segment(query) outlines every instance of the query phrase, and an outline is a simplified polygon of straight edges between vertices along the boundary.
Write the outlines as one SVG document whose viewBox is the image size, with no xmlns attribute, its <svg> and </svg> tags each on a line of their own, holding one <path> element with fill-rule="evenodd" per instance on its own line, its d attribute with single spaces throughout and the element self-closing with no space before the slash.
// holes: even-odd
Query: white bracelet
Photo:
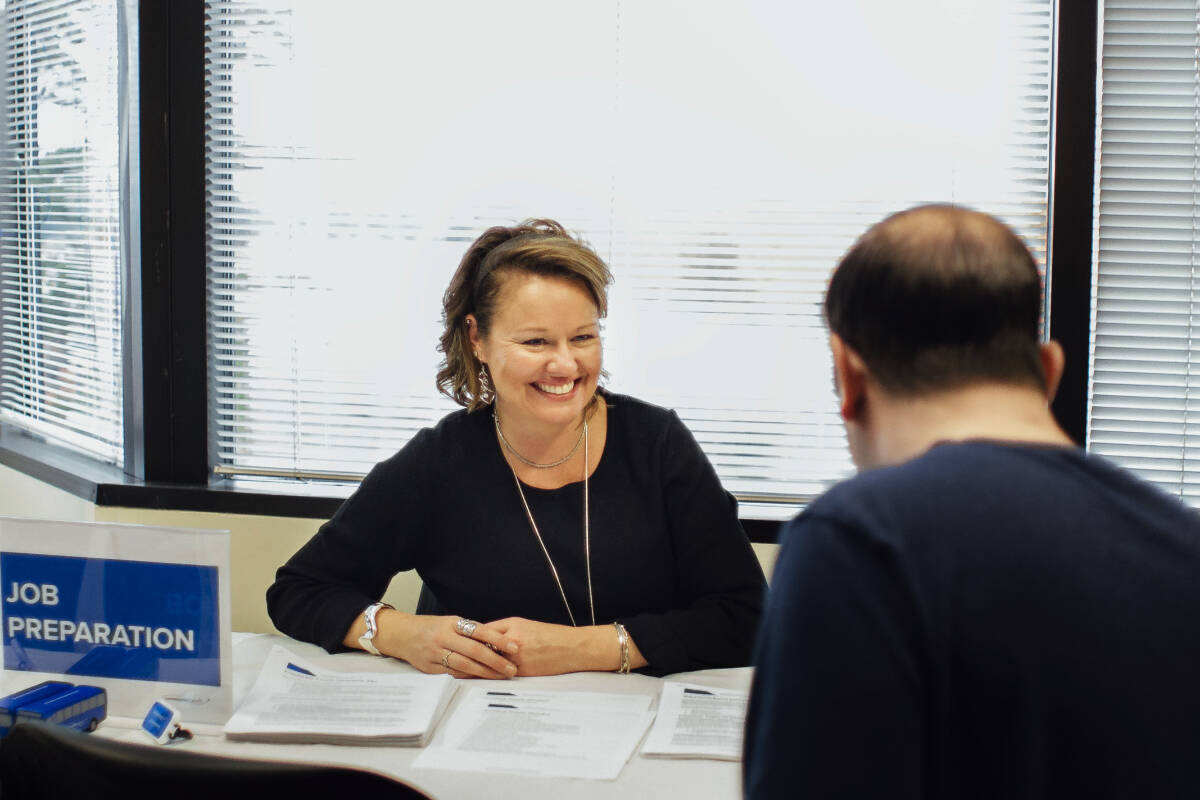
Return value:
<svg viewBox="0 0 1200 800">
<path fill-rule="evenodd" d="M 613 623 L 617 633 L 620 650 L 620 665 L 615 671 L 619 674 L 627 674 L 630 670 L 630 641 L 628 633 L 624 625 L 618 622 Z"/>
<path fill-rule="evenodd" d="M 362 649 L 373 655 L 382 655 L 373 641 L 378 632 L 376 616 L 382 608 L 395 609 L 389 604 L 378 602 L 368 606 L 363 613 L 366 625 L 366 632 L 359 637 L 358 641 Z"/>
</svg>

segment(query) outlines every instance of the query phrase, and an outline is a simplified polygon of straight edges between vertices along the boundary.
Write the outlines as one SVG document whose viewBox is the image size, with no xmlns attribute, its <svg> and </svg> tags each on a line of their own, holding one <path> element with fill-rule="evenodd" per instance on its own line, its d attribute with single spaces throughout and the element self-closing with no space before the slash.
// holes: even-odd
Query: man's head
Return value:
<svg viewBox="0 0 1200 800">
<path fill-rule="evenodd" d="M 1006 225 L 987 215 L 950 206 L 930 205 L 915 208 L 892 215 L 868 230 L 842 259 L 834 273 L 824 302 L 828 328 L 861 357 L 878 383 L 894 395 L 914 395 L 955 388 L 981 380 L 1046 387 L 1038 355 L 1041 284 L 1034 259 L 1022 241 Z"/>
<path fill-rule="evenodd" d="M 825 314 L 830 330 L 842 408 L 856 461 L 863 467 L 889 460 L 879 452 L 879 408 L 913 408 L 918 400 L 959 396 L 990 386 L 994 396 L 1034 398 L 1044 407 L 1061 374 L 1062 352 L 1058 345 L 1040 343 L 1041 281 L 1031 252 L 1011 229 L 989 215 L 945 205 L 928 205 L 898 213 L 871 227 L 842 259 L 834 273 L 825 299 Z M 1004 435 L 1004 421 L 999 418 L 993 427 L 963 420 L 960 429 L 976 428 L 979 436 Z M 874 397 L 875 414 L 867 407 Z"/>
</svg>

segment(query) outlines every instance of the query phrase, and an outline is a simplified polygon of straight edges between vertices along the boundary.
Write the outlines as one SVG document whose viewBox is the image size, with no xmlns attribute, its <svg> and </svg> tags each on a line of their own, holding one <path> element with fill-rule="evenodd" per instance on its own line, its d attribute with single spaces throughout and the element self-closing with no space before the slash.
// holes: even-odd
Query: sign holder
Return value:
<svg viewBox="0 0 1200 800">
<path fill-rule="evenodd" d="M 139 718 L 159 697 L 170 701 L 192 721 L 223 724 L 232 712 L 232 660 L 229 532 L 111 523 L 58 522 L 0 517 L 0 639 L 3 645 L 3 671 L 0 675 L 0 695 L 52 678 L 103 686 L 108 692 L 110 714 Z"/>
</svg>

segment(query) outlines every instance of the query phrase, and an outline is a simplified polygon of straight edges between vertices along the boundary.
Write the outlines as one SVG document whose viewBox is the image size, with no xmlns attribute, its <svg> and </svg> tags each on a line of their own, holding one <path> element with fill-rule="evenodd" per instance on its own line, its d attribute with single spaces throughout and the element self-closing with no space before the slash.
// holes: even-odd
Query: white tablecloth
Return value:
<svg viewBox="0 0 1200 800">
<path fill-rule="evenodd" d="M 645 798 L 740 798 L 741 763 L 696 759 L 685 760 L 646 758 L 635 752 L 616 781 L 550 778 L 464 771 L 460 772 L 412 768 L 420 748 L 322 745 L 285 745 L 226 741 L 218 726 L 189 725 L 185 715 L 184 724 L 195 734 L 192 740 L 169 745 L 172 749 L 254 758 L 349 765 L 394 776 L 418 787 L 439 800 L 505 800 L 538 800 L 548 798 L 641 800 Z M 411 668 L 407 664 L 358 653 L 330 655 L 320 648 L 275 635 L 235 634 L 233 699 L 235 709 L 251 687 L 272 645 L 282 644 L 300 656 L 326 668 L 379 671 Z M 580 673 L 560 676 L 514 679 L 523 686 L 539 689 L 643 694 L 657 697 L 663 680 L 636 674 Z M 750 684 L 750 668 L 686 672 L 686 681 L 715 687 L 745 689 Z M 143 744 L 150 741 L 137 727 L 142 721 L 112 717 L 97 731 L 97 735 Z M 452 713 L 457 703 L 457 695 L 448 712 Z"/>
</svg>

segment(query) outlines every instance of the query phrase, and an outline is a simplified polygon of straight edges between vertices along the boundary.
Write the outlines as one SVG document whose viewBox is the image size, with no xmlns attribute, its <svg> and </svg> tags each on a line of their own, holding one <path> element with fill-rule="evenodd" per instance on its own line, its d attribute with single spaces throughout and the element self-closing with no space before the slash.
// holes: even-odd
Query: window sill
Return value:
<svg viewBox="0 0 1200 800">
<path fill-rule="evenodd" d="M 12 426 L 0 424 L 0 464 L 99 506 L 321 519 L 329 519 L 356 485 L 321 482 L 268 480 L 243 480 L 213 477 L 206 485 L 148 482 L 128 475 L 116 466 L 101 463 L 76 452 L 46 442 Z M 774 543 L 777 539 L 781 521 L 759 517 L 779 515 L 752 502 L 742 505 L 742 524 L 751 542 Z"/>
<path fill-rule="evenodd" d="M 44 441 L 12 426 L 0 424 L 0 464 L 100 506 L 105 506 L 326 519 L 331 516 L 354 488 L 350 483 L 341 485 L 245 481 L 214 477 L 205 485 L 145 481 L 126 474 L 116 466 L 102 463 L 70 450 Z"/>
</svg>

